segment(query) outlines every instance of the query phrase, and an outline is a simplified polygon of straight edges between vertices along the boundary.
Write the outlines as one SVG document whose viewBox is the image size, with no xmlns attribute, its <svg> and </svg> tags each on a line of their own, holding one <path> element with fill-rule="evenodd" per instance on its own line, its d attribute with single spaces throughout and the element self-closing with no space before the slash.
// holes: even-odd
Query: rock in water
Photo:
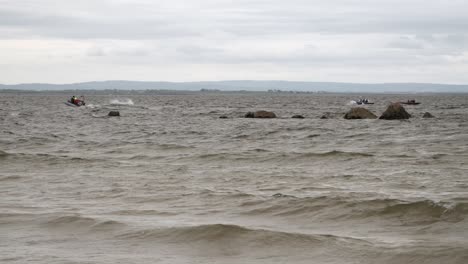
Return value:
<svg viewBox="0 0 468 264">
<path fill-rule="evenodd" d="M 245 118 L 276 118 L 276 117 L 275 113 L 267 111 L 257 111 L 255 112 L 247 112 L 249 113 L 245 114 Z"/>
<path fill-rule="evenodd" d="M 218 118 L 222 119 L 226 119 L 229 118 L 225 115 L 223 115 Z"/>
<path fill-rule="evenodd" d="M 304 116 L 300 115 L 294 115 L 290 118 L 303 119 L 304 119 Z"/>
<path fill-rule="evenodd" d="M 272 112 L 266 111 L 257 111 L 256 113 L 255 111 L 254 117 L 257 118 L 276 118 L 276 114 Z"/>
<path fill-rule="evenodd" d="M 247 118 L 254 118 L 255 117 L 255 113 L 253 112 L 250 112 L 246 113 L 244 117 Z"/>
<path fill-rule="evenodd" d="M 434 118 L 434 117 L 431 113 L 427 112 L 425 112 L 422 117 L 425 118 Z"/>
<path fill-rule="evenodd" d="M 110 111 L 108 115 L 109 116 L 120 116 L 120 115 L 119 111 Z"/>
<path fill-rule="evenodd" d="M 405 109 L 400 103 L 391 103 L 386 110 L 379 118 L 380 119 L 392 120 L 399 119 L 409 119 L 411 116 Z"/>
<path fill-rule="evenodd" d="M 347 119 L 373 119 L 377 118 L 377 116 L 365 108 L 359 107 L 354 107 L 356 108 L 352 108 L 349 112 L 345 114 L 344 118 Z"/>
</svg>

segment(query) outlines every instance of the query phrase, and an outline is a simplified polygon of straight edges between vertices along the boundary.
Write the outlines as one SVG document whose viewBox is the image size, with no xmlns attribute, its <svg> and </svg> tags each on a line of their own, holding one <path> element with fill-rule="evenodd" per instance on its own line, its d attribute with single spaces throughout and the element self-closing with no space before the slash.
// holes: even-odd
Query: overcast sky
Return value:
<svg viewBox="0 0 468 264">
<path fill-rule="evenodd" d="M 64 83 L 105 80 L 183 81 L 218 80 L 261 80 L 322 81 L 378 83 L 383 82 L 420 82 L 468 84 L 468 0 L 224 0 L 6 0 L 0 0 L 0 84 L 37 82 Z"/>
</svg>

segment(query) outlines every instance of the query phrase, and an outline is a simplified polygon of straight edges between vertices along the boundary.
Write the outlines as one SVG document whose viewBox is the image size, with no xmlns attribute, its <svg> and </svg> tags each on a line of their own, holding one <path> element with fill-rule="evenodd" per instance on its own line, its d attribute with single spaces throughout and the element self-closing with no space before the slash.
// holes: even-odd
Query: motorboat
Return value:
<svg viewBox="0 0 468 264">
<path fill-rule="evenodd" d="M 76 98 L 74 95 L 73 97 L 65 102 L 66 105 L 72 106 L 76 107 L 85 106 L 84 96 L 80 96 L 80 98 Z"/>
<path fill-rule="evenodd" d="M 359 105 L 368 104 L 374 104 L 373 102 L 369 102 L 369 100 L 367 99 L 358 99 L 360 100 L 355 100 L 355 103 Z"/>
</svg>

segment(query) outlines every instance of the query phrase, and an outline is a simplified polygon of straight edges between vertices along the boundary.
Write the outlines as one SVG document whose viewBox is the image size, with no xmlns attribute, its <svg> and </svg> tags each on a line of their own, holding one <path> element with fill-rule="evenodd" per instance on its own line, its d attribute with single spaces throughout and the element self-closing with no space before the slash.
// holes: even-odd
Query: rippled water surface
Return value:
<svg viewBox="0 0 468 264">
<path fill-rule="evenodd" d="M 70 107 L 63 103 L 70 95 L 58 93 L 27 93 L 17 94 L 0 92 L 0 263 L 468 263 L 468 95 L 367 95 L 376 104 L 365 106 L 377 115 L 381 114 L 389 103 L 414 98 L 422 104 L 404 107 L 413 117 L 408 121 L 344 120 L 343 115 L 356 95 L 247 93 L 243 94 L 199 93 L 171 95 L 138 94 L 122 95 L 87 95 L 87 107 Z M 245 112 L 268 109 L 277 113 L 278 119 L 242 119 Z M 120 110 L 121 117 L 106 117 L 110 110 Z M 425 111 L 432 113 L 436 119 L 421 118 Z M 291 119 L 294 114 L 304 115 L 306 119 Z"/>
</svg>

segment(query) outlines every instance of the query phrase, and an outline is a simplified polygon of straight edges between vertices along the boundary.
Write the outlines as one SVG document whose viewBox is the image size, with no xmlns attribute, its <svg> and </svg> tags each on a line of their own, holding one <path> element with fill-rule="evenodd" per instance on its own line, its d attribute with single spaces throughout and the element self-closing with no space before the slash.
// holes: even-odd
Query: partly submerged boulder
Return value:
<svg viewBox="0 0 468 264">
<path fill-rule="evenodd" d="M 267 111 L 260 110 L 262 111 L 251 112 L 247 112 L 249 113 L 245 114 L 245 118 L 276 118 L 276 117 L 275 113 Z"/>
<path fill-rule="evenodd" d="M 431 113 L 427 112 L 425 112 L 422 117 L 425 118 L 434 118 L 434 117 Z"/>
<path fill-rule="evenodd" d="M 300 115 L 294 115 L 290 118 L 300 119 L 304 119 L 304 116 Z"/>
<path fill-rule="evenodd" d="M 119 111 L 110 111 L 108 114 L 108 116 L 120 116 L 120 115 Z"/>
<path fill-rule="evenodd" d="M 245 114 L 244 117 L 247 118 L 254 118 L 255 117 L 255 113 L 253 112 L 249 112 Z"/>
<path fill-rule="evenodd" d="M 360 107 L 354 107 L 356 108 L 352 108 L 349 112 L 345 114 L 344 118 L 347 119 L 374 119 L 378 117 L 367 109 Z"/>
<path fill-rule="evenodd" d="M 276 118 L 276 114 L 272 112 L 266 111 L 256 111 L 254 117 L 257 118 Z"/>
<path fill-rule="evenodd" d="M 399 119 L 409 119 L 411 116 L 400 103 L 391 103 L 386 110 L 379 118 L 380 119 L 392 120 Z"/>
</svg>

